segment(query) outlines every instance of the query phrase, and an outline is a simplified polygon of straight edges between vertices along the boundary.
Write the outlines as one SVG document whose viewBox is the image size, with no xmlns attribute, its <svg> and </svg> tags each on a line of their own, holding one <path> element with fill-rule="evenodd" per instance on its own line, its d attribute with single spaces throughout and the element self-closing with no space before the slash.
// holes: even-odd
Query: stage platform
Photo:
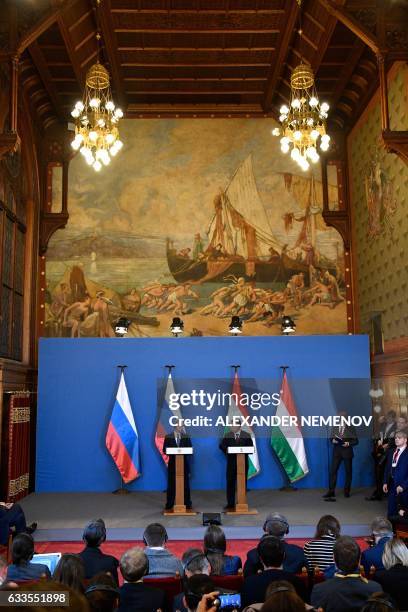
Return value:
<svg viewBox="0 0 408 612">
<path fill-rule="evenodd" d="M 157 492 L 133 492 L 127 495 L 114 495 L 110 493 L 33 493 L 20 502 L 26 514 L 28 522 L 38 521 L 38 529 L 35 534 L 36 542 L 53 541 L 76 541 L 81 539 L 83 527 L 91 519 L 100 517 L 105 520 L 108 530 L 108 540 L 140 540 L 146 525 L 152 522 L 159 522 L 166 526 L 170 539 L 177 540 L 201 539 L 205 529 L 202 525 L 202 512 L 221 512 L 225 502 L 225 491 L 193 491 L 192 496 L 194 507 L 200 514 L 180 517 L 162 516 L 165 494 Z M 341 490 L 335 503 L 325 502 L 322 498 L 324 489 L 301 489 L 291 492 L 275 490 L 254 490 L 248 492 L 249 506 L 258 510 L 258 515 L 236 516 L 222 514 L 222 524 L 228 539 L 255 539 L 260 536 L 264 519 L 267 514 L 274 511 L 284 514 L 290 522 L 290 538 L 308 538 L 313 536 L 318 519 L 325 514 L 333 514 L 339 519 L 344 534 L 355 536 L 367 536 L 370 532 L 370 524 L 375 516 L 386 514 L 386 502 L 366 502 L 365 497 L 373 492 L 372 488 L 353 490 L 350 498 L 344 498 Z"/>
</svg>

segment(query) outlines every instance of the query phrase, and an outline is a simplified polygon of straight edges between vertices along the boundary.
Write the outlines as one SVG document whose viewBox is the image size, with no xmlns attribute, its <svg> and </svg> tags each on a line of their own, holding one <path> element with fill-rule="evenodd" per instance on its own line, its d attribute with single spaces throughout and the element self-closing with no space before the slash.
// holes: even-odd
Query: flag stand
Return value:
<svg viewBox="0 0 408 612">
<path fill-rule="evenodd" d="M 124 484 L 123 478 L 121 477 L 121 487 L 112 492 L 112 494 L 117 495 L 125 495 L 130 494 L 130 491 L 123 486 Z"/>
</svg>

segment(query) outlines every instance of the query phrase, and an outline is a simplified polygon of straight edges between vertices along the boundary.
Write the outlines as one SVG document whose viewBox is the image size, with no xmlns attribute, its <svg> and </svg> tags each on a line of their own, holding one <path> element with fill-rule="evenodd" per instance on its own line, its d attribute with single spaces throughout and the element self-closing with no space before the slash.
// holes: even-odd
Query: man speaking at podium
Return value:
<svg viewBox="0 0 408 612">
<path fill-rule="evenodd" d="M 173 432 L 165 436 L 163 447 L 163 453 L 166 454 L 168 448 L 172 448 L 181 447 L 181 448 L 192 447 L 191 439 L 185 432 L 183 425 L 179 422 L 174 428 Z M 167 496 L 165 510 L 170 510 L 174 507 L 175 497 L 176 473 L 176 455 L 169 455 L 168 468 L 168 475 Z M 188 455 L 183 455 L 184 463 L 184 504 L 186 505 L 186 509 L 192 509 L 192 503 L 190 493 L 190 484 L 189 480 L 190 476 L 190 467 Z"/>
<path fill-rule="evenodd" d="M 224 435 L 219 447 L 226 454 L 227 460 L 226 480 L 227 482 L 227 504 L 224 508 L 225 511 L 230 511 L 234 510 L 237 478 L 237 454 L 228 454 L 228 447 L 253 447 L 252 440 L 250 434 L 242 429 L 242 422 L 240 416 L 234 416 L 234 424 Z M 245 453 L 245 478 L 247 478 L 248 468 L 248 455 Z"/>
</svg>

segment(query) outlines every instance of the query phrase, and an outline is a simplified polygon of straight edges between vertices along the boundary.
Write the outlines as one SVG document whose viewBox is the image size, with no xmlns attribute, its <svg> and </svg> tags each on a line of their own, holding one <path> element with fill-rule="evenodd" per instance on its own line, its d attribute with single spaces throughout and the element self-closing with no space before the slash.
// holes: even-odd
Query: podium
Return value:
<svg viewBox="0 0 408 612">
<path fill-rule="evenodd" d="M 190 509 L 187 509 L 184 503 L 184 456 L 193 454 L 193 447 L 168 447 L 166 451 L 166 455 L 175 455 L 175 504 L 171 510 L 164 510 L 162 514 L 174 516 L 177 515 L 182 516 L 191 515 L 195 515 L 198 513 Z"/>
<path fill-rule="evenodd" d="M 230 446 L 227 450 L 228 454 L 237 454 L 237 500 L 234 510 L 227 511 L 226 514 L 237 515 L 254 515 L 259 513 L 256 509 L 250 509 L 247 502 L 246 485 L 246 468 L 245 455 L 253 454 L 254 450 L 253 446 Z"/>
</svg>

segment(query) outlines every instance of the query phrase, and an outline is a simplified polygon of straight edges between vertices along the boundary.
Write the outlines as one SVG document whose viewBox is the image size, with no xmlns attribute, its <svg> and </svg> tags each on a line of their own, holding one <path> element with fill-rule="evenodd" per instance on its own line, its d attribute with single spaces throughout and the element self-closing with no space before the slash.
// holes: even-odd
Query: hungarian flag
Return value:
<svg viewBox="0 0 408 612">
<path fill-rule="evenodd" d="M 234 378 L 231 401 L 228 412 L 228 420 L 231 424 L 233 416 L 241 416 L 248 417 L 247 407 L 241 403 L 241 389 L 238 374 L 236 371 Z M 243 430 L 250 434 L 254 448 L 254 452 L 248 456 L 248 471 L 247 475 L 248 479 L 257 475 L 260 471 L 260 467 L 259 458 L 257 450 L 256 439 L 252 429 L 250 426 L 243 425 L 242 430 Z M 230 428 L 228 426 L 225 431 L 228 432 Z M 235 397 L 237 398 L 237 402 L 235 402 Z"/>
<path fill-rule="evenodd" d="M 162 404 L 160 408 L 159 419 L 157 423 L 155 437 L 155 444 L 163 460 L 167 465 L 169 460 L 169 456 L 163 453 L 163 447 L 165 436 L 173 430 L 169 422 L 170 416 L 177 416 L 182 419 L 180 408 L 170 409 L 169 402 L 170 395 L 175 393 L 173 381 L 171 374 L 171 372 L 169 372 Z"/>
<path fill-rule="evenodd" d="M 129 399 L 123 371 L 122 371 L 119 385 L 106 436 L 106 446 L 114 461 L 125 483 L 132 481 L 140 475 L 140 465 L 139 442 L 138 434 Z"/>
<path fill-rule="evenodd" d="M 298 426 L 276 426 L 272 428 L 271 437 L 271 445 L 288 477 L 289 481 L 292 483 L 302 478 L 309 472 L 302 433 Z M 277 408 L 276 416 L 280 417 L 297 416 L 297 410 L 290 389 L 285 370 L 280 393 L 280 402 Z"/>
</svg>

